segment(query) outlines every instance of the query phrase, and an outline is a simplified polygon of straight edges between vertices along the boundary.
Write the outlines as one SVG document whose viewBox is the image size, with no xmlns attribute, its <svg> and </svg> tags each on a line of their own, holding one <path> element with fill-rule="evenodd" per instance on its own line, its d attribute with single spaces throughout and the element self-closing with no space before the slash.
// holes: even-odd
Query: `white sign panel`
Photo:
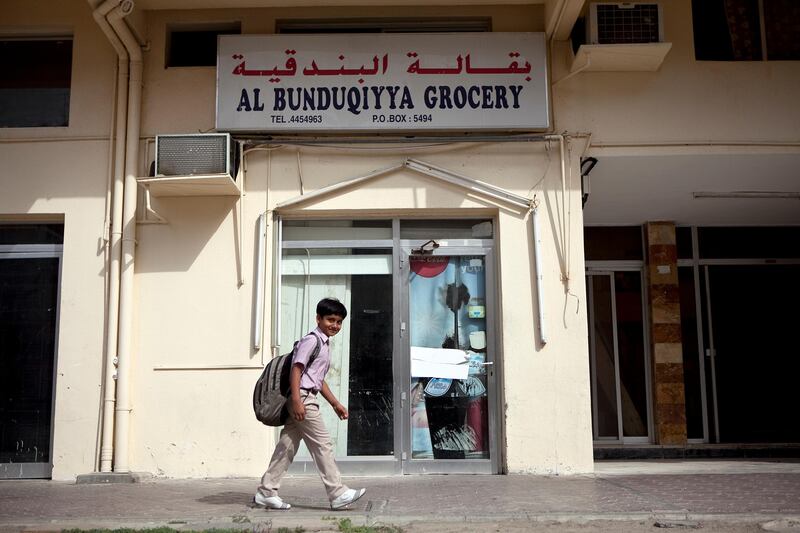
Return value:
<svg viewBox="0 0 800 533">
<path fill-rule="evenodd" d="M 217 129 L 221 131 L 279 132 L 401 130 L 525 130 L 546 129 L 549 125 L 545 37 L 540 33 L 458 33 L 448 34 L 248 35 L 222 35 L 219 39 L 217 69 Z"/>
<path fill-rule="evenodd" d="M 430 348 L 426 347 L 411 346 L 411 377 L 431 377 L 457 379 L 467 379 L 469 368 L 469 358 L 464 351 L 455 349 Z"/>
</svg>

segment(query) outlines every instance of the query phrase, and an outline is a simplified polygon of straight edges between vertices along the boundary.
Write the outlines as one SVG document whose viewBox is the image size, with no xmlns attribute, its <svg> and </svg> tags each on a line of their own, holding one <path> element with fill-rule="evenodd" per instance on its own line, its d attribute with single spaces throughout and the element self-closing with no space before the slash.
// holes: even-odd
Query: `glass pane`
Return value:
<svg viewBox="0 0 800 533">
<path fill-rule="evenodd" d="M 618 439 L 618 415 L 617 404 L 614 336 L 610 276 L 601 275 L 590 277 L 593 293 L 593 301 L 590 315 L 593 338 L 594 378 L 592 385 L 592 396 L 596 402 L 596 407 L 593 411 L 596 415 L 595 424 L 597 433 L 594 437 L 598 439 L 609 438 Z"/>
<path fill-rule="evenodd" d="M 364 220 L 360 221 L 346 220 L 288 220 L 283 222 L 283 232 L 282 237 L 284 241 L 294 241 L 327 240 L 331 241 L 352 240 L 379 240 L 392 239 L 392 225 L 390 220 Z"/>
<path fill-rule="evenodd" d="M 800 60 L 800 3 L 795 0 L 770 0 L 763 3 L 764 13 L 764 22 L 767 45 L 767 59 L 772 60 Z"/>
<path fill-rule="evenodd" d="M 622 226 L 618 227 L 584 227 L 585 260 L 643 260 L 642 226 Z"/>
<path fill-rule="evenodd" d="M 691 439 L 704 439 L 702 412 L 700 361 L 698 346 L 696 300 L 694 277 L 694 271 L 692 267 L 678 267 L 679 277 L 681 332 L 687 427 L 687 436 Z"/>
<path fill-rule="evenodd" d="M 73 43 L 71 37 L 62 39 L 26 39 L 0 40 L 0 70 L 3 74 L 0 78 L 0 127 L 54 127 L 67 126 L 69 121 L 69 110 Z"/>
<path fill-rule="evenodd" d="M 58 258 L 36 259 L 0 259 L 0 369 L 0 455 L 0 463 L 17 462 L 50 462 L 50 440 L 57 301 Z"/>
<path fill-rule="evenodd" d="M 695 56 L 696 60 L 723 61 L 750 61 L 762 59 L 758 0 L 692 0 L 692 19 L 694 38 Z"/>
<path fill-rule="evenodd" d="M 219 35 L 241 34 L 240 23 L 223 24 L 216 27 L 196 28 L 181 28 L 171 29 L 168 33 L 166 67 L 216 66 L 217 54 L 217 39 Z"/>
<path fill-rule="evenodd" d="M 0 224 L 0 245 L 31 244 L 63 244 L 64 227 L 62 224 Z"/>
<path fill-rule="evenodd" d="M 444 239 L 448 238 L 457 239 L 491 239 L 493 235 L 493 224 L 490 220 L 449 219 L 438 220 L 403 220 L 400 224 L 400 239 Z"/>
<path fill-rule="evenodd" d="M 641 276 L 640 272 L 615 272 L 617 336 L 620 376 L 620 396 L 622 411 L 623 435 L 627 437 L 643 437 L 648 435 L 647 397 L 647 377 L 645 363 L 644 322 L 643 317 Z"/>
<path fill-rule="evenodd" d="M 487 382 L 485 362 L 487 355 L 487 334 L 485 256 L 412 256 L 410 260 L 409 299 L 411 356 L 412 459 L 489 459 Z M 468 360 L 468 365 L 460 364 Z"/>
<path fill-rule="evenodd" d="M 684 227 L 675 227 L 676 235 L 676 239 L 678 258 L 681 259 L 693 259 L 693 253 L 692 232 L 691 227 L 682 226 Z"/>
<path fill-rule="evenodd" d="M 349 409 L 350 417 L 346 422 L 340 421 L 326 401 L 320 401 L 320 408 L 332 439 L 336 456 L 393 455 L 392 336 L 392 251 L 383 249 L 291 249 L 283 252 L 281 287 L 281 338 L 285 353 L 293 342 L 316 327 L 315 315 L 316 303 L 324 297 L 336 297 L 348 308 L 348 316 L 340 333 L 331 339 L 331 366 L 325 381 L 335 395 Z M 311 459 L 303 445 L 297 458 Z"/>
<path fill-rule="evenodd" d="M 705 227 L 698 229 L 699 253 L 701 259 L 781 258 L 800 258 L 800 231 L 800 227 Z"/>
<path fill-rule="evenodd" d="M 716 388 L 718 403 L 720 442 L 735 443 L 800 443 L 800 426 L 797 422 L 796 406 L 800 405 L 800 390 L 797 385 L 797 376 L 800 371 L 796 335 L 800 314 L 797 302 L 800 297 L 800 265 L 732 265 L 709 267 L 712 322 L 715 350 Z"/>
</svg>

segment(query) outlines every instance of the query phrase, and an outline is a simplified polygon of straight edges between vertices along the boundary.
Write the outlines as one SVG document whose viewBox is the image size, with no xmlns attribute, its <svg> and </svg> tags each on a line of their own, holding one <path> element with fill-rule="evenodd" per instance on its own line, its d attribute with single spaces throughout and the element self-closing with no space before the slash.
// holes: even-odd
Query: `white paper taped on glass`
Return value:
<svg viewBox="0 0 800 533">
<path fill-rule="evenodd" d="M 452 349 L 411 346 L 411 377 L 426 377 L 460 379 L 467 379 L 469 370 L 469 356 L 462 350 Z"/>
</svg>

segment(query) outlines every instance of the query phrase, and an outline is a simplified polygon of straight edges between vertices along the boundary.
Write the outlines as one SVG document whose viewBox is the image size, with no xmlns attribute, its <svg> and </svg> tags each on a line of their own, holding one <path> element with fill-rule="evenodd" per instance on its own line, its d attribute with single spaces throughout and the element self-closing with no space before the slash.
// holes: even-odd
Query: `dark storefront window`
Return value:
<svg viewBox="0 0 800 533">
<path fill-rule="evenodd" d="M 590 261 L 613 260 L 644 260 L 642 226 L 619 226 L 611 227 L 597 226 L 595 227 L 584 227 L 584 234 L 585 260 Z"/>
<path fill-rule="evenodd" d="M 678 259 L 693 259 L 693 252 L 692 231 L 691 227 L 676 227 L 676 240 Z"/>
<path fill-rule="evenodd" d="M 701 259 L 745 259 L 749 258 L 770 259 L 787 259 L 800 258 L 800 227 L 706 227 L 698 229 L 699 253 Z"/>
</svg>

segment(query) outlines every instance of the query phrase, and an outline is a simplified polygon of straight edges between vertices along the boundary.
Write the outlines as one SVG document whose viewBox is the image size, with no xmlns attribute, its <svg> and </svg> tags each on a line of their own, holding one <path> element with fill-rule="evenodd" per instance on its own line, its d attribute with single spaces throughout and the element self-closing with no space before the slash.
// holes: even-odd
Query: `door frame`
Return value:
<svg viewBox="0 0 800 533">
<path fill-rule="evenodd" d="M 56 396 L 56 383 L 58 363 L 58 353 L 59 339 L 62 267 L 63 263 L 63 245 L 47 244 L 18 245 L 0 245 L 0 261 L 18 259 L 49 259 L 54 258 L 58 261 L 56 285 L 56 307 L 53 358 L 53 366 L 51 382 L 51 414 L 49 424 L 49 438 L 50 456 L 48 462 L 22 463 L 0 463 L 0 479 L 48 479 L 52 477 L 54 450 L 54 436 Z"/>
<path fill-rule="evenodd" d="M 407 335 L 402 332 L 403 323 L 408 323 L 407 257 L 410 250 L 422 246 L 425 240 L 400 239 L 401 222 L 405 220 L 424 220 L 437 217 L 403 217 L 391 214 L 384 217 L 368 217 L 391 221 L 391 239 L 350 240 L 322 240 L 288 241 L 283 239 L 283 220 L 361 220 L 361 217 L 327 217 L 323 216 L 291 217 L 276 216 L 275 253 L 273 265 L 273 304 L 280 310 L 281 294 L 281 263 L 284 250 L 298 248 L 384 248 L 392 250 L 393 346 L 393 408 L 394 454 L 384 456 L 348 456 L 335 458 L 340 469 L 345 475 L 372 475 L 430 473 L 496 474 L 502 471 L 502 419 L 496 411 L 499 404 L 502 366 L 500 362 L 498 334 L 500 325 L 499 308 L 499 281 L 496 268 L 493 239 L 439 239 L 440 247 L 435 254 L 443 255 L 486 255 L 486 297 L 487 315 L 494 317 L 492 324 L 487 323 L 487 357 L 490 349 L 494 355 L 490 382 L 487 371 L 489 440 L 490 459 L 450 460 L 426 460 L 424 465 L 418 460 L 411 460 L 411 413 L 408 395 L 410 384 L 410 348 Z M 297 458 L 288 471 L 293 474 L 308 474 L 316 472 L 313 461 Z M 280 338 L 280 312 L 273 314 L 272 325 L 273 341 L 288 341 Z M 467 216 L 462 219 L 491 220 L 496 228 L 496 218 Z M 404 257 L 406 270 L 402 270 Z"/>
<path fill-rule="evenodd" d="M 396 329 L 399 343 L 400 356 L 396 362 L 398 392 L 401 427 L 400 436 L 402 440 L 399 444 L 401 468 L 403 474 L 439 473 L 480 474 L 500 474 L 500 442 L 497 416 L 499 373 L 497 330 L 499 324 L 498 309 L 498 285 L 495 273 L 493 239 L 442 239 L 440 245 L 429 254 L 435 256 L 484 256 L 486 293 L 485 298 L 487 319 L 486 328 L 486 341 L 487 385 L 487 405 L 489 445 L 489 459 L 412 459 L 411 402 L 409 396 L 411 381 L 410 338 L 409 261 L 413 249 L 418 249 L 427 241 L 423 240 L 399 240 L 400 251 L 398 276 L 400 312 Z"/>
<path fill-rule="evenodd" d="M 643 337 L 643 344 L 647 421 L 647 436 L 625 437 L 623 432 L 618 343 L 617 337 L 618 333 L 616 309 L 616 298 L 612 298 L 611 304 L 612 312 L 615 372 L 615 389 L 617 408 L 617 416 L 618 438 L 597 438 L 597 415 L 596 386 L 592 386 L 592 425 L 593 441 L 595 445 L 612 444 L 648 444 L 653 442 L 654 433 L 652 387 L 652 368 L 650 338 L 650 327 L 651 321 L 647 304 L 648 294 L 643 261 L 585 261 L 585 277 L 600 276 L 609 276 L 611 294 L 616 295 L 616 285 L 614 277 L 615 272 L 636 272 L 640 275 Z M 595 333 L 592 320 L 588 320 L 589 337 L 590 375 L 591 384 L 594 383 L 596 369 L 594 338 Z M 591 284 L 587 282 L 587 320 L 593 315 L 594 292 Z"/>
</svg>

